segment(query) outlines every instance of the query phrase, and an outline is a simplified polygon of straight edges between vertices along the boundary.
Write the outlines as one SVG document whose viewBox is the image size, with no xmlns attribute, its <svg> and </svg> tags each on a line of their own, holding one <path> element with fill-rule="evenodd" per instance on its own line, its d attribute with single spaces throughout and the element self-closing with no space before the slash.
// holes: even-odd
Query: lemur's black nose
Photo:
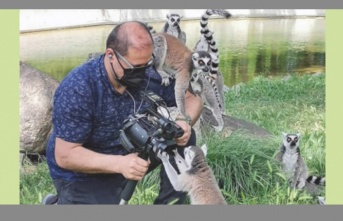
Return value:
<svg viewBox="0 0 343 221">
<path fill-rule="evenodd" d="M 209 68 L 207 66 L 202 69 L 204 72 L 208 72 L 209 70 Z"/>
<path fill-rule="evenodd" d="M 290 145 L 293 146 L 297 145 L 296 144 L 293 140 Z"/>
</svg>

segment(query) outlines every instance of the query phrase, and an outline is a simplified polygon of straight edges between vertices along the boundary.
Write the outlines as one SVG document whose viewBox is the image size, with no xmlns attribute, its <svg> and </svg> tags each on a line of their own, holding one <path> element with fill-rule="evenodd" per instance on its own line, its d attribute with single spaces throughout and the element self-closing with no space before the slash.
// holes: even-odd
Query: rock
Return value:
<svg viewBox="0 0 343 221">
<path fill-rule="evenodd" d="M 224 125 L 223 129 L 220 133 L 222 137 L 228 137 L 235 131 L 239 129 L 244 131 L 246 134 L 261 138 L 265 138 L 273 135 L 268 131 L 252 123 L 239 119 L 227 115 L 223 115 Z M 193 126 L 193 130 L 194 128 L 196 134 L 197 140 L 201 140 L 203 134 L 207 134 L 211 131 L 215 132 L 214 126 L 218 126 L 218 124 L 210 109 L 208 109 L 205 105 L 200 119 Z M 169 113 L 164 113 L 164 116 L 170 116 L 174 120 L 178 112 L 176 107 L 168 108 Z"/>
<path fill-rule="evenodd" d="M 50 76 L 20 61 L 20 151 L 27 153 L 41 153 L 45 151 L 48 138 L 52 128 L 52 121 L 51 117 L 53 102 L 53 96 L 55 91 L 59 84 L 57 80 Z"/>
<path fill-rule="evenodd" d="M 271 136 L 272 134 L 268 131 L 252 123 L 239 119 L 227 115 L 223 115 L 224 125 L 223 129 L 220 133 L 225 137 L 227 137 L 231 135 L 231 133 L 239 129 L 240 129 L 244 130 L 247 134 L 258 137 L 263 138 L 265 138 Z M 206 133 L 207 132 L 211 130 L 213 130 L 212 126 L 216 126 L 216 121 L 211 111 L 206 107 L 204 107 L 202 114 L 202 131 Z"/>
<path fill-rule="evenodd" d="M 287 81 L 291 79 L 291 77 L 292 76 L 288 75 L 284 77 L 280 80 L 283 81 Z"/>
<path fill-rule="evenodd" d="M 316 73 L 311 75 L 311 77 L 318 77 L 324 75 L 324 73 L 322 72 L 316 72 Z"/>
</svg>

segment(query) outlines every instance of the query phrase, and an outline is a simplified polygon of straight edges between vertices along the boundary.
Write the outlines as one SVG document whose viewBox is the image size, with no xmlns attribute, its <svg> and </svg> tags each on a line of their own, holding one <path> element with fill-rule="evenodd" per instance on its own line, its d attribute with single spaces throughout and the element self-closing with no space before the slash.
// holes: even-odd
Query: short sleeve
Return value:
<svg viewBox="0 0 343 221">
<path fill-rule="evenodd" d="M 74 87 L 65 87 L 63 85 L 57 89 L 55 96 L 54 102 L 53 117 L 53 124 L 56 136 L 66 141 L 74 143 L 80 143 L 82 144 L 87 141 L 92 129 L 92 120 L 93 116 L 92 111 L 92 100 L 89 92 L 87 92 L 88 88 L 83 85 L 74 85 Z"/>
</svg>

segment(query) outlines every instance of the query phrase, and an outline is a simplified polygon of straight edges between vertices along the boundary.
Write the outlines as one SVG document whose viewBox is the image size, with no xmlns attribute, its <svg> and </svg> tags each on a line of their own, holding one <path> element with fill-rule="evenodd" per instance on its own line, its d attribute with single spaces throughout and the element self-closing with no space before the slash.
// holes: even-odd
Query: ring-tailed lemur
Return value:
<svg viewBox="0 0 343 221">
<path fill-rule="evenodd" d="M 212 64 L 211 59 L 211 55 L 205 51 L 193 52 L 184 44 L 180 41 L 174 36 L 164 33 L 158 33 L 153 35 L 154 43 L 154 56 L 155 54 L 154 66 L 157 72 L 161 75 L 162 79 L 162 85 L 170 85 L 169 78 L 173 78 L 176 79 L 175 86 L 175 97 L 177 106 L 180 113 L 181 114 L 186 117 L 187 115 L 185 111 L 185 94 L 188 88 L 194 95 L 190 82 L 192 74 L 200 70 L 203 72 L 208 73 L 210 70 Z"/>
<path fill-rule="evenodd" d="M 151 34 L 155 34 L 156 32 L 151 25 L 147 24 L 146 24 Z"/>
<path fill-rule="evenodd" d="M 190 146 L 184 149 L 184 159 L 178 154 L 177 150 L 174 150 L 174 156 L 177 167 L 179 171 L 179 175 L 171 164 L 169 160 L 169 156 L 165 151 L 157 153 L 159 158 L 160 158 L 162 162 L 168 177 L 173 187 L 177 191 L 182 191 L 187 192 L 190 198 L 192 204 L 227 204 L 219 188 L 212 170 L 209 166 L 206 161 L 207 148 L 205 144 L 201 148 L 194 146 Z"/>
<path fill-rule="evenodd" d="M 179 40 L 185 44 L 186 42 L 186 35 L 184 31 L 182 31 L 179 24 L 181 20 L 183 17 L 178 14 L 174 13 L 171 13 L 166 15 L 167 19 L 168 19 L 164 26 L 162 30 L 162 32 L 172 35 L 179 39 Z"/>
<path fill-rule="evenodd" d="M 215 14 L 220 15 L 228 19 L 231 17 L 231 14 L 225 10 L 219 9 L 214 10 L 209 8 L 202 16 L 200 21 L 201 27 L 201 35 L 199 40 L 194 48 L 194 51 L 198 51 L 203 50 L 208 51 L 212 56 L 212 64 L 211 75 L 216 77 L 215 83 L 211 82 L 211 85 L 216 85 L 215 91 L 217 89 L 218 93 L 216 95 L 218 98 L 221 108 L 223 114 L 225 110 L 224 94 L 223 92 L 224 82 L 222 74 L 219 69 L 219 57 L 218 48 L 216 47 L 216 43 L 213 38 L 213 33 L 208 28 L 208 19 L 211 15 Z"/>
<path fill-rule="evenodd" d="M 208 26 L 208 20 L 211 15 L 219 15 L 227 19 L 231 17 L 231 14 L 227 11 L 223 9 L 207 9 L 203 15 L 202 16 L 200 21 L 201 29 L 201 36 L 194 49 L 194 51 L 204 50 L 210 52 L 213 57 L 212 59 L 213 61 L 211 72 L 211 76 L 215 78 L 218 71 L 219 63 L 219 57 L 218 50 L 216 46 L 216 42 L 214 41 L 212 36 L 213 32 L 209 31 Z"/>
<path fill-rule="evenodd" d="M 207 93 L 211 93 L 214 92 L 215 94 L 216 99 L 218 103 L 221 113 L 225 114 L 225 106 L 224 93 L 223 88 L 224 90 L 224 80 L 221 72 L 219 69 L 219 61 L 218 49 L 216 48 L 211 48 L 206 39 L 208 39 L 208 41 L 212 42 L 213 45 L 215 45 L 215 41 L 213 39 L 213 32 L 209 31 L 208 33 L 207 31 L 207 37 L 205 37 L 205 35 L 203 31 L 202 30 L 200 39 L 201 38 L 196 46 L 195 45 L 194 51 L 206 50 L 207 51 L 211 54 L 214 63 L 212 65 L 212 71 L 211 69 L 213 75 L 217 76 L 215 79 L 211 78 L 206 78 L 204 79 L 203 75 L 198 75 L 200 76 L 196 79 L 199 79 L 203 81 L 209 81 L 209 83 L 213 88 L 213 90 L 207 90 Z M 205 48 L 203 47 L 206 43 L 207 44 Z M 203 94 L 207 97 L 209 95 Z M 207 28 L 206 26 L 206 30 L 208 30 Z M 196 81 L 192 81 L 195 82 L 196 84 Z"/>
<path fill-rule="evenodd" d="M 197 89 L 196 91 L 200 94 L 207 105 L 212 112 L 219 126 L 213 126 L 215 130 L 219 132 L 223 129 L 224 123 L 222 114 L 225 114 L 225 104 L 223 88 L 224 87 L 224 83 L 222 74 L 219 69 L 219 57 L 218 48 L 216 47 L 216 43 L 213 38 L 213 33 L 207 28 L 209 16 L 213 14 L 218 14 L 226 18 L 230 18 L 231 14 L 225 10 L 220 9 L 216 10 L 208 9 L 202 16 L 200 24 L 201 24 L 201 35 L 199 40 L 194 48 L 194 51 L 208 51 L 212 57 L 212 61 L 211 76 L 216 76 L 216 78 L 214 79 L 200 73 L 196 75 L 192 76 L 192 87 Z"/>
<path fill-rule="evenodd" d="M 305 162 L 303 158 L 300 153 L 299 143 L 300 137 L 300 133 L 294 134 L 289 134 L 283 133 L 283 142 L 279 152 L 276 156 L 276 159 L 281 163 L 286 176 L 289 180 L 292 188 L 301 189 L 310 185 L 310 184 L 321 185 L 325 186 L 325 178 L 314 176 L 308 176 L 307 167 Z"/>
<path fill-rule="evenodd" d="M 152 35 L 156 33 L 156 32 L 153 27 L 154 26 L 152 26 L 148 23 L 144 21 L 141 22 L 146 25 L 149 30 L 149 31 L 151 34 Z"/>
<path fill-rule="evenodd" d="M 169 78 L 176 78 L 175 91 L 176 102 L 180 112 L 184 116 L 186 116 L 185 109 L 185 92 L 188 88 L 192 91 L 190 80 L 193 73 L 198 73 L 199 69 L 203 72 L 208 72 L 211 70 L 216 70 L 217 66 L 212 64 L 212 55 L 206 51 L 193 52 L 174 36 L 164 33 L 158 33 L 153 35 L 155 60 L 154 66 L 162 78 L 162 85 L 169 85 Z M 226 18 L 228 12 L 224 13 L 223 10 L 207 10 L 202 19 L 205 21 L 213 14 L 224 15 Z M 215 49 L 215 42 L 209 42 L 214 51 Z"/>
<path fill-rule="evenodd" d="M 218 98 L 218 90 L 214 80 L 210 77 L 206 75 L 203 75 L 200 70 L 199 73 L 194 73 L 192 76 L 191 82 L 192 88 L 195 94 L 197 94 L 202 97 L 202 99 L 211 111 L 216 120 L 218 124 L 217 126 L 211 126 L 218 132 L 222 131 L 222 130 L 224 126 L 223 115 L 222 117 L 223 112 L 221 104 Z"/>
</svg>

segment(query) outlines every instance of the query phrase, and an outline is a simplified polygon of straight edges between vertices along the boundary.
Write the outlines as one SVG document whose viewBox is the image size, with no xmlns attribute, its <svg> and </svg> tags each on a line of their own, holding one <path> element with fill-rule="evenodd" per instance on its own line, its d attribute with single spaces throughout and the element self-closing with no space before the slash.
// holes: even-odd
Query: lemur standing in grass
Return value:
<svg viewBox="0 0 343 221">
<path fill-rule="evenodd" d="M 171 164 L 169 160 L 170 155 L 163 151 L 158 153 L 158 156 L 161 160 L 165 169 L 169 179 L 174 189 L 178 191 L 182 191 L 187 192 L 190 198 L 192 204 L 227 204 L 227 203 L 219 188 L 212 170 L 209 166 L 206 161 L 207 148 L 206 144 L 200 148 L 196 146 L 190 146 L 184 149 L 184 158 L 175 150 L 173 151 L 175 160 L 179 174 L 177 172 Z"/>
<path fill-rule="evenodd" d="M 292 188 L 301 189 L 306 188 L 311 185 L 321 185 L 325 186 L 325 178 L 314 176 L 310 176 L 308 175 L 306 163 L 300 153 L 299 143 L 300 139 L 300 133 L 294 134 L 289 134 L 283 133 L 283 142 L 279 152 L 277 153 L 276 158 L 281 164 L 284 172 L 285 172 L 287 178 L 290 182 Z"/>
<path fill-rule="evenodd" d="M 172 35 L 179 39 L 179 40 L 185 44 L 186 42 L 186 36 L 185 32 L 181 30 L 180 25 L 179 25 L 181 20 L 183 17 L 178 14 L 174 13 L 169 13 L 171 14 L 167 14 L 166 16 L 168 20 L 167 21 L 163 27 L 162 32 Z"/>
</svg>

